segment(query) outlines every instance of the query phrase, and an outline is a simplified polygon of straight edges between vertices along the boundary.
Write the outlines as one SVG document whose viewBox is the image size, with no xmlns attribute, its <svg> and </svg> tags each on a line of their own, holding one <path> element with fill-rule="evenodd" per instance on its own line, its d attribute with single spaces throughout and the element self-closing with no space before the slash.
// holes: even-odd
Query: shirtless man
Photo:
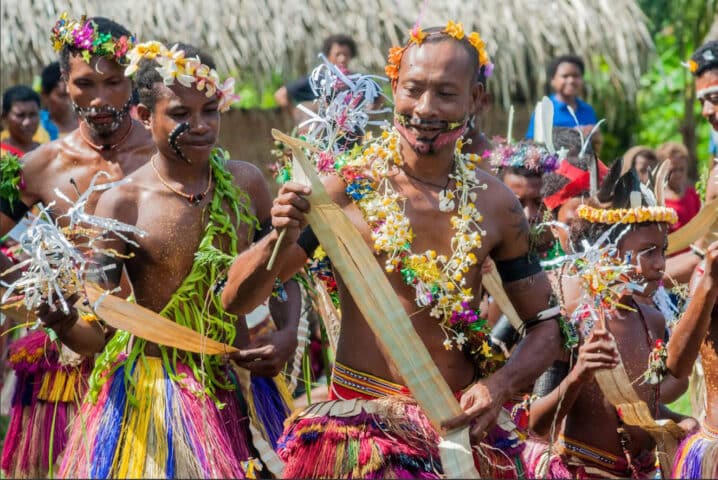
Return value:
<svg viewBox="0 0 718 480">
<path fill-rule="evenodd" d="M 124 76 L 125 55 L 107 55 L 93 46 L 89 49 L 75 45 L 73 36 L 69 43 L 58 40 L 62 37 L 60 30 L 74 24 L 64 17 L 54 26 L 53 35 L 58 41 L 61 70 L 72 102 L 81 120 L 80 127 L 61 139 L 43 145 L 23 156 L 19 195 L 0 199 L 0 236 L 9 232 L 31 207 L 39 203 L 47 205 L 56 200 L 51 212 L 55 217 L 65 213 L 70 205 L 57 197 L 54 189 L 59 189 L 69 198 L 75 198 L 87 189 L 94 175 L 101 170 L 109 173 L 112 181 L 119 180 L 145 163 L 155 148 L 147 131 L 129 117 L 127 109 L 132 89 L 132 81 Z M 57 432 L 65 431 L 74 416 L 75 402 L 50 398 L 39 399 L 34 397 L 29 401 L 19 388 L 13 402 L 13 418 L 3 450 L 2 469 L 10 476 L 47 476 L 48 458 L 43 452 L 52 451 L 55 458 L 63 451 L 65 441 L 53 441 L 49 434 L 39 436 L 30 425 L 41 425 L 34 417 L 43 418 L 47 408 L 50 419 L 60 408 L 68 412 L 55 415 Z M 51 363 L 51 368 L 43 367 L 38 371 L 36 365 L 27 372 L 17 371 L 22 383 L 43 382 L 44 376 L 53 376 L 58 368 L 57 349 L 54 343 L 48 341 L 44 330 L 36 330 L 9 347 L 18 354 L 27 347 L 34 350 L 38 341 L 48 346 L 43 357 Z M 91 29 L 93 39 L 102 34 L 109 34 L 114 45 L 132 45 L 132 35 L 126 28 L 106 18 L 95 17 L 87 20 L 86 31 Z M 66 388 L 82 396 L 90 365 L 82 364 L 83 375 L 74 375 L 76 386 Z M 35 450 L 24 447 L 25 442 L 40 443 Z M 87 211 L 93 212 L 97 198 L 92 198 Z"/>
<path fill-rule="evenodd" d="M 457 41 L 445 28 L 426 30 L 427 37 L 408 43 L 400 58 L 391 54 L 396 128 L 387 134 L 403 163 L 390 170 L 386 178 L 391 188 L 406 198 L 405 211 L 414 233 L 412 252 L 435 251 L 439 255 L 451 255 L 454 210 L 440 211 L 439 193 L 456 187 L 455 144 L 471 114 L 477 110 L 483 88 L 480 81 L 489 58 L 468 40 L 478 38 L 478 34 Z M 488 431 L 511 394 L 527 387 L 551 362 L 560 348 L 557 320 L 533 323 L 526 338 L 505 366 L 489 376 L 459 348 L 446 348 L 448 339 L 437 324 L 449 319 L 430 317 L 428 308 L 417 308 L 415 288 L 406 285 L 397 271 L 386 275 L 443 376 L 453 390 L 461 393 L 462 416 L 443 426 L 449 430 L 472 422 L 471 435 L 476 442 Z M 387 436 L 359 418 L 329 418 L 324 425 L 307 425 L 316 419 L 298 419 L 285 430 L 285 446 L 279 451 L 288 463 L 284 474 L 293 477 L 321 476 L 348 477 L 354 468 L 361 468 L 362 475 L 409 476 L 430 475 L 439 464 L 436 454 L 437 433 L 432 430 L 413 449 L 400 441 L 386 441 Z M 541 267 L 528 261 L 528 223 L 516 198 L 501 182 L 483 170 L 477 169 L 464 179 L 488 186 L 475 189 L 477 206 L 484 212 L 482 247 L 471 250 L 476 261 L 464 274 L 466 289 L 477 291 L 481 281 L 479 264 L 491 254 L 503 276 L 507 292 L 523 319 L 532 319 L 549 307 L 551 288 Z M 247 311 L 267 295 L 269 285 L 281 269 L 283 277 L 300 266 L 307 257 L 296 244 L 308 205 L 302 196 L 310 193 L 308 188 L 292 183 L 283 185 L 272 209 L 274 227 L 287 229 L 279 260 L 271 273 L 264 268 L 279 235 L 274 232 L 235 260 L 223 295 L 224 304 Z M 338 344 L 332 392 L 335 398 L 376 398 L 368 390 L 356 391 L 356 383 L 379 384 L 384 392 L 402 393 L 402 379 L 382 352 L 379 343 L 343 284 L 338 278 L 342 312 L 342 327 Z M 327 472 L 315 461 L 313 451 L 331 452 L 333 440 L 324 433 L 347 421 L 362 432 L 360 449 L 380 452 L 378 461 L 368 466 L 356 459 L 339 462 L 323 459 L 321 463 L 332 465 Z M 335 174 L 326 178 L 327 191 L 353 222 L 372 247 L 370 228 L 358 207 L 346 193 L 347 182 Z M 426 418 L 412 406 L 402 405 L 402 419 L 412 431 L 427 426 Z M 303 428 L 318 429 L 311 445 L 304 442 L 301 432 Z M 416 462 L 398 465 L 399 452 L 410 452 Z M 383 266 L 388 257 L 382 252 L 376 260 Z M 479 299 L 474 298 L 468 308 L 475 312 Z"/>
<path fill-rule="evenodd" d="M 195 74 L 191 88 L 175 83 L 169 86 L 157 68 L 175 63 L 164 45 L 158 60 L 140 58 L 136 80 L 140 98 L 137 112 L 159 151 L 145 164 L 127 177 L 132 181 L 106 192 L 99 200 L 95 214 L 137 226 L 148 234 L 141 238 L 132 238 L 137 247 L 114 236 L 103 245 L 130 256 L 124 262 L 102 256 L 100 262 L 117 267 L 109 271 L 107 288 L 118 285 L 123 265 L 126 269 L 138 304 L 223 343 L 245 346 L 248 342 L 244 318 L 222 308 L 216 293 L 221 288 L 222 272 L 237 253 L 247 249 L 258 233 L 261 221 L 269 221 L 271 200 L 260 170 L 248 163 L 226 159 L 223 151 L 215 149 L 220 123 L 220 112 L 231 103 L 232 87 L 217 86 L 213 96 L 196 87 L 204 77 Z M 233 384 L 236 380 L 221 357 L 203 357 L 138 339 L 129 345 L 129 337 L 119 331 L 106 347 L 106 337 L 99 323 L 43 311 L 43 318 L 73 350 L 89 354 L 105 350 L 101 358 L 109 360 L 109 377 L 91 390 L 83 406 L 84 418 L 96 419 L 88 425 L 75 424 L 59 475 L 66 477 L 118 477 L 243 478 L 252 454 L 247 418 Z M 180 414 L 159 410 L 154 431 L 145 430 L 136 421 L 147 404 L 166 404 L 178 409 Z M 178 45 L 187 60 L 199 58 L 196 72 L 215 72 L 213 59 L 190 45 Z M 175 449 L 172 461 L 158 461 L 170 444 Z M 122 404 L 123 418 L 111 417 L 114 404 Z M 107 439 L 103 425 L 124 433 Z M 127 359 L 118 358 L 116 352 L 128 349 Z M 150 45 L 142 43 L 135 52 Z"/>
<path fill-rule="evenodd" d="M 700 431 L 685 440 L 679 449 L 674 464 L 673 476 L 677 478 L 718 478 L 718 264 L 718 240 L 707 246 L 704 262 L 694 272 L 691 282 L 691 297 L 686 314 L 675 328 L 669 345 L 667 367 L 677 377 L 689 377 L 699 352 L 704 372 L 706 389 L 706 415 Z M 702 113 L 714 130 L 718 130 L 718 41 L 711 41 L 699 48 L 692 56 L 688 66 L 696 78 L 696 89 L 698 98 L 702 105 Z M 713 167 L 706 192 L 706 202 L 718 198 L 718 168 Z M 695 314 L 688 317 L 688 311 Z"/>
</svg>

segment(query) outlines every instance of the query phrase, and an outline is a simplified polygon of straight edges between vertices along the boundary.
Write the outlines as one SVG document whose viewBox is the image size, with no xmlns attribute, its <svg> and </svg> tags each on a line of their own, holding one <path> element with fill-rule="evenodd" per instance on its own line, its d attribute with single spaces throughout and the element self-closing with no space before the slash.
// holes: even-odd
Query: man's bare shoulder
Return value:
<svg viewBox="0 0 718 480">
<path fill-rule="evenodd" d="M 505 206 L 507 208 L 512 207 L 518 203 L 515 194 L 498 178 L 489 172 L 485 170 L 477 168 L 475 171 L 477 180 L 487 186 L 484 195 L 484 201 L 488 201 L 492 202 L 492 206 L 497 207 Z"/>
<path fill-rule="evenodd" d="M 260 181 L 266 185 L 266 181 L 261 171 L 257 166 L 250 162 L 241 160 L 232 159 L 226 161 L 225 168 L 231 173 L 235 180 L 235 184 L 241 187 L 248 192 L 257 185 Z"/>
<path fill-rule="evenodd" d="M 59 139 L 54 141 L 43 144 L 34 150 L 25 154 L 21 160 L 24 176 L 26 180 L 31 182 L 35 179 L 39 179 L 38 175 L 40 175 L 55 163 L 59 161 L 60 154 L 63 149 L 64 139 Z"/>
<path fill-rule="evenodd" d="M 142 192 L 146 191 L 148 170 L 142 167 L 126 177 L 122 183 L 109 189 L 101 194 L 94 213 L 99 216 L 111 217 L 124 222 L 134 222 L 137 209 L 142 199 Z"/>
<path fill-rule="evenodd" d="M 662 313 L 652 304 L 641 304 L 641 310 L 644 315 L 645 320 L 651 331 L 661 334 L 661 339 L 665 330 L 666 322 L 664 317 Z"/>
</svg>

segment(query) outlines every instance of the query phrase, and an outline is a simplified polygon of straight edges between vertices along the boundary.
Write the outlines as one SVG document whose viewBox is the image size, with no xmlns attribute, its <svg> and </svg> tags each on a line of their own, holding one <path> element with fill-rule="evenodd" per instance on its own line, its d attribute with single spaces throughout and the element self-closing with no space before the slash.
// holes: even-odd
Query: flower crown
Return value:
<svg viewBox="0 0 718 480">
<path fill-rule="evenodd" d="M 59 51 L 66 45 L 72 48 L 80 50 L 84 61 L 89 64 L 92 56 L 108 57 L 122 65 L 126 62 L 126 53 L 133 48 L 136 40 L 134 35 L 127 36 L 123 35 L 119 38 L 115 38 L 109 33 L 100 32 L 95 22 L 87 19 L 84 15 L 78 20 L 69 20 L 67 12 L 63 12 L 52 29 L 50 38 L 55 51 Z"/>
<path fill-rule="evenodd" d="M 392 80 L 398 79 L 398 73 L 403 55 L 407 48 L 412 44 L 421 45 L 428 35 L 447 35 L 452 37 L 459 41 L 465 38 L 476 49 L 479 59 L 480 68 L 483 68 L 484 76 L 489 78 L 493 71 L 493 66 L 485 49 L 485 43 L 477 32 L 472 32 L 466 36 L 462 23 L 456 23 L 450 20 L 444 29 L 438 32 L 428 33 L 423 32 L 417 24 L 409 33 L 410 35 L 407 45 L 402 47 L 394 46 L 390 48 L 388 56 L 388 64 L 385 68 L 386 75 Z"/>
<path fill-rule="evenodd" d="M 579 217 L 592 223 L 615 224 L 621 224 L 644 223 L 650 222 L 674 224 L 678 221 L 678 217 L 674 209 L 666 207 L 657 206 L 641 207 L 625 209 L 604 209 L 596 208 L 583 204 L 577 210 Z"/>
<path fill-rule="evenodd" d="M 533 142 L 523 141 L 513 144 L 507 143 L 501 139 L 497 146 L 491 150 L 487 150 L 482 156 L 489 161 L 492 167 L 497 170 L 505 168 L 524 168 L 532 172 L 543 174 L 556 170 L 565 156 L 565 152 L 560 152 L 552 153 L 544 145 Z"/>
<path fill-rule="evenodd" d="M 126 54 L 129 62 L 125 70 L 125 76 L 131 76 L 138 70 L 140 61 L 144 59 L 157 62 L 160 66 L 156 68 L 162 78 L 165 85 L 169 86 L 174 84 L 175 80 L 184 87 L 191 88 L 193 83 L 198 91 L 206 91 L 207 98 L 217 94 L 219 101 L 219 111 L 224 112 L 228 110 L 231 104 L 239 100 L 239 96 L 234 93 L 234 80 L 231 76 L 221 83 L 217 71 L 202 63 L 198 57 L 187 58 L 184 51 L 176 44 L 170 49 L 156 40 L 138 44 Z"/>
</svg>

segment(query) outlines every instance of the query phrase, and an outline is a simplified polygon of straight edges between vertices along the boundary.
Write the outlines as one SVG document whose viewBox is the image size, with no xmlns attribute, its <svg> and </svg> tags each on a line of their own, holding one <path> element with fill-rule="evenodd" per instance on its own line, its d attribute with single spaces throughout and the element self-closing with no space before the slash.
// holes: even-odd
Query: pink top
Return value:
<svg viewBox="0 0 718 480">
<path fill-rule="evenodd" d="M 665 199 L 665 204 L 666 206 L 674 209 L 678 216 L 678 220 L 675 224 L 671 226 L 669 231 L 673 232 L 679 229 L 689 222 L 693 217 L 697 215 L 701 207 L 701 202 L 696 190 L 692 187 L 687 187 L 682 198 L 678 200 Z"/>
</svg>

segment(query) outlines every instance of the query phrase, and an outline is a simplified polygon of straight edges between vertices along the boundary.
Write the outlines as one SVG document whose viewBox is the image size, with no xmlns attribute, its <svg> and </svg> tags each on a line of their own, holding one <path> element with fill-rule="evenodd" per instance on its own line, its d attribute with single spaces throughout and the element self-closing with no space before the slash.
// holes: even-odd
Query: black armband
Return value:
<svg viewBox="0 0 718 480">
<path fill-rule="evenodd" d="M 312 258 L 315 251 L 319 246 L 319 242 L 311 227 L 306 227 L 301 233 L 297 239 L 297 243 L 306 253 L 308 258 Z"/>
<path fill-rule="evenodd" d="M 14 221 L 18 222 L 24 218 L 25 214 L 31 209 L 26 205 L 19 199 L 13 200 L 9 200 L 5 198 L 0 198 L 0 211 Z"/>
<path fill-rule="evenodd" d="M 546 396 L 559 386 L 561 382 L 569 374 L 569 362 L 557 360 L 544 372 L 539 376 L 534 385 L 533 393 L 539 397 Z"/>
<path fill-rule="evenodd" d="M 273 229 L 273 227 L 270 220 L 262 224 L 261 224 L 259 229 L 255 230 L 254 235 L 253 242 L 257 242 L 269 234 Z"/>
<path fill-rule="evenodd" d="M 490 335 L 491 343 L 499 347 L 504 354 L 504 355 L 508 357 L 511 350 L 518 342 L 522 336 L 520 332 L 516 330 L 505 315 L 502 315 L 492 329 Z"/>
<path fill-rule="evenodd" d="M 524 279 L 542 272 L 542 268 L 539 261 L 535 258 L 531 258 L 528 254 L 524 256 L 508 260 L 495 261 L 496 267 L 503 282 L 507 283 Z"/>
</svg>

